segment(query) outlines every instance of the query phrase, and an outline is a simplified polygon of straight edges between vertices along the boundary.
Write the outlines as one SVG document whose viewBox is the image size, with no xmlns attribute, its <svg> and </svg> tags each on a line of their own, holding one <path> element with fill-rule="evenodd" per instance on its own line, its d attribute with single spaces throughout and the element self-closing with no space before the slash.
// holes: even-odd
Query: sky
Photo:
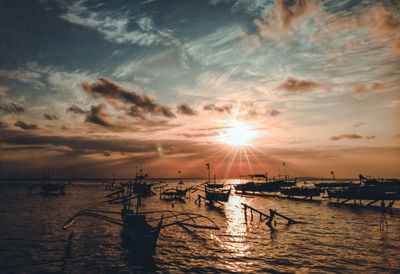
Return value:
<svg viewBox="0 0 400 274">
<path fill-rule="evenodd" d="M 133 177 L 141 166 L 150 177 L 203 177 L 207 176 L 206 163 L 210 163 L 211 173 L 220 178 L 232 178 L 248 174 L 330 177 L 333 170 L 337 178 L 355 178 L 359 175 L 400 178 L 400 1 L 337 0 L 180 0 L 107 1 L 93 0 L 0 0 L 0 178 L 45 176 L 49 169 L 51 177 Z"/>
</svg>

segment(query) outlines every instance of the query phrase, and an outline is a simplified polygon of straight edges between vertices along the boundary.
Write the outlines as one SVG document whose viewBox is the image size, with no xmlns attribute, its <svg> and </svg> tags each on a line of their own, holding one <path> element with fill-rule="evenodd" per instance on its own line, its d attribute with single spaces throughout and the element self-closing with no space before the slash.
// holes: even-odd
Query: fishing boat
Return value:
<svg viewBox="0 0 400 274">
<path fill-rule="evenodd" d="M 29 192 L 32 192 L 34 189 L 39 188 L 40 188 L 40 194 L 51 195 L 65 194 L 66 187 L 72 183 L 65 181 L 64 181 L 57 183 L 51 183 L 49 179 L 48 180 L 44 180 L 42 183 L 31 185 L 33 186 L 28 187 Z"/>
<path fill-rule="evenodd" d="M 282 179 L 274 179 L 276 178 L 270 179 L 268 178 L 267 174 L 252 174 L 250 175 L 240 176 L 246 178 L 250 178 L 250 181 L 246 182 L 247 183 L 242 183 L 235 185 L 235 190 L 242 193 L 254 192 L 279 192 L 282 187 L 288 187 L 296 185 L 296 179 L 289 179 L 287 175 Z"/>
<path fill-rule="evenodd" d="M 123 203 L 121 212 L 116 211 L 94 210 L 81 210 L 71 218 L 63 225 L 63 229 L 66 229 L 74 223 L 75 219 L 81 216 L 88 216 L 103 220 L 123 227 L 122 234 L 123 240 L 128 243 L 130 248 L 137 250 L 144 257 L 155 255 L 158 237 L 161 229 L 173 225 L 178 225 L 189 231 L 188 227 L 206 229 L 219 229 L 217 225 L 209 218 L 199 214 L 182 212 L 167 210 L 163 210 L 143 212 L 139 212 L 139 207 L 141 203 L 141 197 L 132 195 L 128 188 L 128 193 L 118 191 L 113 193 L 115 197 L 111 194 L 106 196 L 113 199 L 107 201 L 113 204 Z M 136 213 L 131 208 L 131 200 L 136 199 Z M 120 219 L 112 217 L 110 215 L 119 215 Z M 200 218 L 204 222 L 200 224 L 197 222 Z"/>
<path fill-rule="evenodd" d="M 301 197 L 313 199 L 311 198 L 315 197 L 319 197 L 321 193 L 321 188 L 306 186 L 294 186 L 290 187 L 285 187 L 280 189 L 280 193 L 286 196 L 293 197 Z"/>
<path fill-rule="evenodd" d="M 231 189 L 226 187 L 224 183 L 220 184 L 216 184 L 216 176 L 214 176 L 214 178 L 213 182 L 211 182 L 210 177 L 210 167 L 209 163 L 206 164 L 208 171 L 208 180 L 205 184 L 205 196 L 206 200 L 211 201 L 228 202 L 231 190 Z"/>
<path fill-rule="evenodd" d="M 160 194 L 160 199 L 165 200 L 182 200 L 185 196 L 186 198 L 186 193 L 192 188 L 186 188 L 185 189 L 184 184 L 181 179 L 180 181 L 176 187 L 177 188 L 169 188 L 161 191 Z"/>
<path fill-rule="evenodd" d="M 143 171 L 141 167 L 140 171 L 140 175 L 136 174 L 134 182 L 129 184 L 133 191 L 133 193 L 139 195 L 143 197 L 153 195 L 155 194 L 151 189 L 153 185 L 153 184 L 149 182 L 148 178 L 148 174 L 143 175 Z"/>
</svg>

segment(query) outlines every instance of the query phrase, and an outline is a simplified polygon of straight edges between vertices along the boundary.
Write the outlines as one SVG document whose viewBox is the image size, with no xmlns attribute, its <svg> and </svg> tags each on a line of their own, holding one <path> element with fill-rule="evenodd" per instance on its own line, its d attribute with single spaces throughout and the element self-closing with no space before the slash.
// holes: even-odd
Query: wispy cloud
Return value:
<svg viewBox="0 0 400 274">
<path fill-rule="evenodd" d="M 88 28 L 94 29 L 103 35 L 105 39 L 111 42 L 122 44 L 136 44 L 142 46 L 159 45 L 172 46 L 176 46 L 180 44 L 179 40 L 175 38 L 172 31 L 168 29 L 163 29 L 156 26 L 152 18 L 145 16 L 138 16 L 130 13 L 126 10 L 122 11 L 110 11 L 106 9 L 93 8 L 89 7 L 88 1 L 79 1 L 72 4 L 67 2 L 59 1 L 66 12 L 59 17 L 71 23 L 81 25 Z"/>
<path fill-rule="evenodd" d="M 364 137 L 356 134 L 342 134 L 344 135 L 333 136 L 329 139 L 335 141 L 337 141 L 343 139 L 361 139 Z M 374 139 L 377 137 L 375 136 L 365 136 L 365 139 L 369 140 Z"/>
</svg>

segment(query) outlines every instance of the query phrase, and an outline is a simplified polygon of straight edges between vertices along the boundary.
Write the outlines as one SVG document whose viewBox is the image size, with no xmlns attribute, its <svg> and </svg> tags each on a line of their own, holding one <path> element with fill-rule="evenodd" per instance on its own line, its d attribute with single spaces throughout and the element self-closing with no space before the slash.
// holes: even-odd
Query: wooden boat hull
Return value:
<svg viewBox="0 0 400 274">
<path fill-rule="evenodd" d="M 232 190 L 220 189 L 211 189 L 207 187 L 205 187 L 205 195 L 207 200 L 214 201 L 226 202 L 229 200 L 230 192 Z"/>
</svg>

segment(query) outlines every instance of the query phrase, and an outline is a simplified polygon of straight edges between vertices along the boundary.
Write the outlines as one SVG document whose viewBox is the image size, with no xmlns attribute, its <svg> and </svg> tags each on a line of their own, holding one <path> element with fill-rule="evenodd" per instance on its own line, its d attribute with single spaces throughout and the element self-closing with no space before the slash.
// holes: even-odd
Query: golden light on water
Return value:
<svg viewBox="0 0 400 274">
<path fill-rule="evenodd" d="M 227 121 L 227 126 L 230 127 L 223 132 L 219 133 L 221 134 L 216 138 L 219 142 L 235 146 L 252 146 L 252 142 L 254 138 L 255 138 L 257 134 L 255 130 L 251 126 L 251 125 L 243 121 L 239 121 L 235 119 Z"/>
</svg>

